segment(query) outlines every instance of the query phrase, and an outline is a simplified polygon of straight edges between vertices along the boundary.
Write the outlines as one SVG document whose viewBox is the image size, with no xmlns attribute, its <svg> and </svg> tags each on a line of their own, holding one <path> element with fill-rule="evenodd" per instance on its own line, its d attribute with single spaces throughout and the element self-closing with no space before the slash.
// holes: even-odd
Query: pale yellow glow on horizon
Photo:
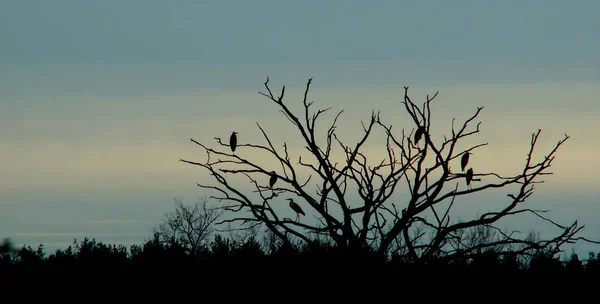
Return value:
<svg viewBox="0 0 600 304">
<path fill-rule="evenodd" d="M 202 162 L 206 157 L 201 148 L 189 141 L 190 137 L 212 147 L 218 147 L 213 138 L 218 135 L 226 144 L 232 129 L 239 132 L 240 143 L 267 144 L 256 125 L 257 120 L 269 135 L 276 149 L 282 152 L 283 140 L 287 141 L 293 163 L 297 162 L 298 154 L 307 155 L 300 136 L 284 117 L 271 108 L 273 112 L 248 111 L 247 116 L 213 117 L 206 113 L 198 120 L 187 116 L 180 119 L 167 118 L 159 119 L 160 115 L 113 121 L 109 128 L 94 127 L 90 136 L 77 139 L 63 138 L 59 135 L 50 136 L 10 137 L 10 129 L 2 131 L 8 135 L 2 145 L 2 169 L 4 173 L 0 178 L 2 190 L 23 191 L 39 188 L 111 189 L 111 187 L 130 187 L 138 189 L 153 189 L 200 182 L 213 183 L 213 178 L 203 169 L 179 162 L 180 158 Z M 433 108 L 435 118 L 432 130 L 434 141 L 441 142 L 444 134 L 449 135 L 452 116 L 457 118 L 456 126 L 474 112 L 475 105 L 486 106 L 479 119 L 470 125 L 473 129 L 479 121 L 483 121 L 480 134 L 464 142 L 470 144 L 489 142 L 488 146 L 477 149 L 469 164 L 478 172 L 500 171 L 505 174 L 513 174 L 521 169 L 528 151 L 531 134 L 539 128 L 543 129 L 534 158 L 538 159 L 549 151 L 567 133 L 571 138 L 559 150 L 551 170 L 555 175 L 544 177 L 551 186 L 544 186 L 545 191 L 597 191 L 595 178 L 600 172 L 600 164 L 596 163 L 595 151 L 600 150 L 600 142 L 593 139 L 600 125 L 595 112 L 577 108 L 555 109 L 550 105 L 556 105 L 568 95 L 583 100 L 597 99 L 597 85 L 584 83 L 558 86 L 554 84 L 504 85 L 497 86 L 471 85 L 435 88 L 441 92 Z M 381 107 L 383 120 L 392 124 L 397 135 L 404 126 L 409 133 L 413 127 L 400 103 L 402 88 L 356 88 L 314 91 L 314 108 L 334 107 L 317 126 L 321 132 L 318 136 L 321 142 L 334 114 L 343 108 L 347 111 L 340 117 L 338 134 L 347 145 L 354 146 L 363 133 L 360 122 L 369 119 L 372 108 Z M 378 129 L 364 149 L 373 164 L 386 157 L 382 129 Z M 30 120 L 24 128 L 31 135 L 38 128 L 78 128 L 85 132 L 86 124 L 74 126 L 66 123 Z M 241 146 L 236 153 L 258 160 L 268 168 L 280 170 L 278 162 Z M 540 99 L 541 109 L 536 110 L 530 106 L 514 110 L 517 100 Z M 229 99 L 240 99 L 244 96 L 251 96 L 248 108 L 252 108 L 257 92 L 231 92 L 224 95 Z M 422 102 L 424 95 L 436 93 L 432 88 L 414 88 L 413 100 Z M 301 91 L 289 89 L 289 102 L 295 110 L 301 109 L 296 98 Z M 184 105 L 194 100 L 206 100 L 206 96 L 186 96 Z M 460 97 L 486 96 L 477 102 L 467 98 L 462 102 Z M 459 163 L 457 159 L 452 166 L 458 170 Z M 336 158 L 343 160 L 342 155 L 336 151 Z M 393 122 L 395 114 L 402 118 Z M 462 145 L 455 151 L 460 151 L 467 146 Z M 309 171 L 299 169 L 303 176 Z M 373 103 L 364 103 L 367 98 Z"/>
</svg>

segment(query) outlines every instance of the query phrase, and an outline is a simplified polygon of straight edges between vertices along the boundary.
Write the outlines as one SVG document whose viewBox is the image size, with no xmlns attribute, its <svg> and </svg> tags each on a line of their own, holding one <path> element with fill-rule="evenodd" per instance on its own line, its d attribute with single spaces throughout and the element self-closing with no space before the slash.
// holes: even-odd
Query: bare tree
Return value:
<svg viewBox="0 0 600 304">
<path fill-rule="evenodd" d="M 543 216 L 544 211 L 522 207 L 522 203 L 533 194 L 534 185 L 543 182 L 540 177 L 553 173 L 547 172 L 559 147 L 570 137 L 566 135 L 536 163 L 533 156 L 541 131 L 537 130 L 532 135 L 524 166 L 512 175 L 506 176 L 466 166 L 463 172 L 455 172 L 450 168 L 453 161 L 466 162 L 462 156 L 488 144 L 480 143 L 462 150 L 458 148 L 464 139 L 480 132 L 481 122 L 474 122 L 484 107 L 477 107 L 473 114 L 457 128 L 453 118 L 450 133 L 438 142 L 434 141 L 430 131 L 432 120 L 431 104 L 439 93 L 427 97 L 420 106 L 409 98 L 408 87 L 404 87 L 403 107 L 410 117 L 410 128 L 396 133 L 373 111 L 368 122 L 362 123 L 363 131 L 352 147 L 343 143 L 338 137 L 337 122 L 343 110 L 338 113 L 324 133 L 317 133 L 316 126 L 318 118 L 332 108 L 311 111 L 312 101 L 307 100 L 312 78 L 308 80 L 302 102 L 305 112 L 296 114 L 284 103 L 285 85 L 278 96 L 272 94 L 268 77 L 264 85 L 267 92 L 259 92 L 280 109 L 302 138 L 308 155 L 298 155 L 297 162 L 293 162 L 286 141 L 282 150 L 277 149 L 261 125 L 256 123 L 265 140 L 264 144 L 244 142 L 243 138 L 238 138 L 236 154 L 228 152 L 229 145 L 216 136 L 216 143 L 225 149 L 212 148 L 193 139 L 189 139 L 206 151 L 207 158 L 204 162 L 181 160 L 186 163 L 204 168 L 214 177 L 216 184 L 196 184 L 200 187 L 216 191 L 212 198 L 222 202 L 227 209 L 237 215 L 247 210 L 248 216 L 241 215 L 224 221 L 242 223 L 244 227 L 263 224 L 285 242 L 293 237 L 311 243 L 310 234 L 326 236 L 339 247 L 348 248 L 369 247 L 383 255 L 402 253 L 408 260 L 421 261 L 438 257 L 463 256 L 489 248 L 508 251 L 518 247 L 520 252 L 543 250 L 558 252 L 563 244 L 580 240 L 576 235 L 582 228 L 576 222 L 563 226 Z M 466 221 L 451 221 L 451 211 L 461 197 L 494 189 L 511 187 L 506 204 L 497 210 L 491 210 Z M 530 213 L 537 218 L 561 229 L 562 233 L 551 239 L 533 241 L 501 230 L 497 225 L 501 218 Z M 385 158 L 369 164 L 364 145 L 377 128 L 385 134 Z M 285 202 L 282 195 L 293 198 L 308 215 L 298 220 L 286 217 L 273 206 Z M 261 160 L 275 160 L 281 167 L 277 170 L 264 166 L 244 156 L 249 149 L 262 153 Z M 249 180 L 254 190 L 243 190 L 231 180 L 233 176 L 243 176 Z M 486 234 L 474 239 L 464 239 L 467 231 L 473 236 L 473 231 Z M 407 195 L 393 195 L 405 184 Z M 274 173 L 277 178 L 274 188 L 267 184 Z M 302 169 L 312 172 L 307 178 L 302 179 Z M 324 143 L 318 142 L 319 135 L 324 135 Z M 339 160 L 335 158 L 336 153 L 343 155 Z M 314 179 L 314 188 L 308 184 Z M 357 198 L 351 197 L 352 190 Z"/>
<path fill-rule="evenodd" d="M 215 230 L 214 224 L 224 212 L 222 208 L 214 206 L 210 206 L 207 199 L 203 198 L 202 200 L 192 205 L 184 205 L 181 199 L 175 199 L 176 207 L 174 211 L 167 213 L 161 223 L 153 229 L 158 235 L 161 242 L 169 244 L 177 244 L 182 245 L 184 249 L 190 253 L 195 254 L 201 250 Z"/>
</svg>

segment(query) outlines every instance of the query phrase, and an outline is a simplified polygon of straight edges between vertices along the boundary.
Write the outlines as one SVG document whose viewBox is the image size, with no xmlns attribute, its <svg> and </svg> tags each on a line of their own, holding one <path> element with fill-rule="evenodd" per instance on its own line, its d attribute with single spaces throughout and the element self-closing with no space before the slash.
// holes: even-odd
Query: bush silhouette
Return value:
<svg viewBox="0 0 600 304">
<path fill-rule="evenodd" d="M 157 235 L 140 245 L 132 245 L 128 248 L 122 245 L 112 245 L 86 238 L 64 249 L 59 249 L 46 257 L 42 244 L 36 248 L 24 246 L 16 252 L 5 252 L 0 255 L 0 272 L 5 273 L 13 272 L 34 273 L 45 272 L 59 274 L 115 274 L 119 273 L 142 274 L 154 274 L 166 272 L 187 273 L 196 271 L 205 275 L 225 275 L 226 269 L 230 274 L 271 270 L 281 272 L 283 268 L 291 276 L 302 274 L 313 274 L 319 272 L 335 271 L 340 274 L 361 271 L 401 275 L 464 272 L 491 273 L 507 272 L 518 273 L 555 273 L 567 275 L 600 274 L 600 263 L 596 254 L 590 251 L 588 260 L 583 261 L 574 253 L 563 261 L 547 252 L 541 251 L 530 258 L 529 262 L 524 262 L 515 255 L 501 255 L 492 251 L 482 252 L 467 259 L 454 259 L 434 258 L 420 264 L 399 257 L 384 260 L 369 248 L 357 248 L 351 252 L 344 248 L 337 247 L 333 244 L 317 240 L 309 244 L 276 243 L 272 251 L 265 251 L 266 244 L 250 237 L 244 242 L 234 242 L 232 239 L 216 234 L 205 250 L 193 254 L 177 243 L 163 244 Z"/>
</svg>

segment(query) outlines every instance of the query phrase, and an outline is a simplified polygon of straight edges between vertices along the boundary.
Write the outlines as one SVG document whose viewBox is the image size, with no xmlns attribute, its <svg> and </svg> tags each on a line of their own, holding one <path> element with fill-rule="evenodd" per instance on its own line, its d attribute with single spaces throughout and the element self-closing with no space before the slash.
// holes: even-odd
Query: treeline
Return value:
<svg viewBox="0 0 600 304">
<path fill-rule="evenodd" d="M 407 273 L 412 271 L 425 272 L 482 272 L 547 272 L 571 274 L 600 274 L 600 254 L 589 253 L 589 258 L 583 261 L 574 253 L 568 258 L 561 259 L 542 252 L 527 259 L 516 255 L 505 256 L 491 252 L 487 252 L 465 258 L 456 258 L 445 260 L 441 258 L 417 265 L 406 261 L 399 254 L 389 259 L 383 258 L 368 249 L 340 249 L 330 244 L 317 242 L 307 245 L 297 245 L 279 242 L 263 242 L 251 237 L 241 242 L 217 234 L 211 242 L 193 250 L 177 242 L 164 242 L 156 233 L 153 238 L 139 245 L 130 246 L 107 244 L 86 238 L 64 249 L 59 249 L 47 256 L 41 243 L 36 249 L 26 245 L 18 250 L 2 250 L 0 254 L 0 272 L 23 272 L 78 273 L 104 273 L 127 272 L 138 273 L 162 271 L 177 272 L 200 271 L 204 273 L 223 271 L 224 267 L 241 271 L 281 271 L 282 269 L 295 274 L 329 270 L 354 271 L 367 270 L 373 272 Z"/>
</svg>

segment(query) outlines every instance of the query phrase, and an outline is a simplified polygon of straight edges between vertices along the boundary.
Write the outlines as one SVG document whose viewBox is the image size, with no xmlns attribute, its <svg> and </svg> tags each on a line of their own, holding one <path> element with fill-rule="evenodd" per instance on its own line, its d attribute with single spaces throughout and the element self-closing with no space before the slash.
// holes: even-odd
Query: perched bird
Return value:
<svg viewBox="0 0 600 304">
<path fill-rule="evenodd" d="M 289 204 L 290 208 L 296 212 L 297 214 L 296 222 L 299 218 L 299 214 L 302 214 L 304 217 L 305 213 L 304 212 L 298 204 L 294 202 L 292 198 L 288 198 L 287 200 L 289 200 Z"/>
<path fill-rule="evenodd" d="M 471 168 L 470 167 L 467 171 L 465 177 L 466 175 L 466 183 L 469 187 L 470 185 L 471 180 L 472 182 L 473 176 L 473 169 Z"/>
<path fill-rule="evenodd" d="M 467 152 L 462 156 L 461 161 L 461 168 L 464 173 L 464 171 L 468 163 L 470 153 L 471 154 L 473 153 Z"/>
<path fill-rule="evenodd" d="M 271 175 L 269 182 L 270 187 L 271 187 L 272 189 L 275 184 L 277 180 L 277 176 L 274 170 L 273 172 L 272 170 Z"/>
<path fill-rule="evenodd" d="M 230 145 L 232 152 L 235 152 L 237 144 L 237 138 L 236 134 L 239 134 L 236 132 L 232 132 L 231 136 L 230 137 Z"/>
<path fill-rule="evenodd" d="M 418 142 L 422 137 L 422 136 L 425 132 L 425 127 L 421 126 L 419 126 L 416 131 L 414 137 L 414 144 L 417 144 Z"/>
</svg>

